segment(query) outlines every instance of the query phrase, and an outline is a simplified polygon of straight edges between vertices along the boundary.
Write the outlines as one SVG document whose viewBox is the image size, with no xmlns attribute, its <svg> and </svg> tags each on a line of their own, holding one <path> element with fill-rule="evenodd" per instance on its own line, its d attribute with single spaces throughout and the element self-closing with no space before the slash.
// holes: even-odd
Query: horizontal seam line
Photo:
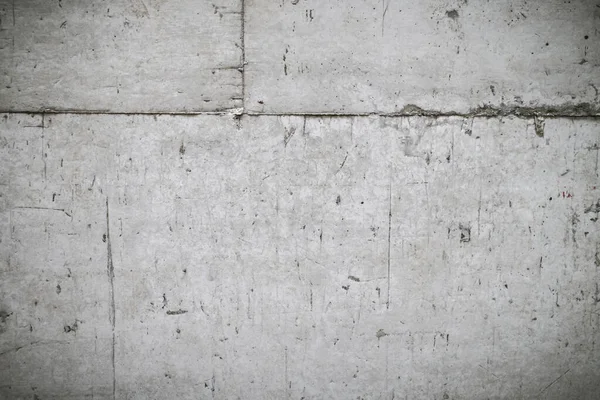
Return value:
<svg viewBox="0 0 600 400">
<path fill-rule="evenodd" d="M 244 116 L 254 117 L 267 116 L 332 117 L 384 117 L 388 118 L 403 117 L 425 117 L 436 118 L 451 117 L 474 118 L 495 118 L 504 117 L 533 118 L 537 117 L 546 118 L 600 118 L 600 114 L 579 114 L 575 113 L 571 114 L 535 112 L 519 113 L 521 112 L 497 112 L 491 113 L 487 112 L 477 113 L 440 112 L 404 113 L 331 113 L 305 112 L 264 113 L 250 112 L 218 111 L 178 112 L 121 112 L 86 110 L 47 110 L 39 111 L 11 110 L 0 110 L 0 114 L 23 114 L 36 115 L 47 114 L 58 115 L 62 114 L 69 115 L 99 115 L 132 116 L 138 115 L 143 116 L 163 115 L 182 116 L 200 116 L 204 115 L 229 116 L 239 117 Z"/>
</svg>

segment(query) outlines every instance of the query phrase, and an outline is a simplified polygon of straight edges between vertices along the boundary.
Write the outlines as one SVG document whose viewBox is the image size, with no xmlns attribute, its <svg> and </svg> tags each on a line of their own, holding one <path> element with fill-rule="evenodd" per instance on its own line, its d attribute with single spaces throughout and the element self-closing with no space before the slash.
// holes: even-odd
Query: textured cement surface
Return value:
<svg viewBox="0 0 600 400">
<path fill-rule="evenodd" d="M 64 110 L 125 112 L 212 111 L 242 107 L 242 76 L 241 1 L 235 0 L 197 1 L 193 0 L 173 1 L 149 0 L 74 1 L 68 0 L 0 0 L 0 109 L 15 111 Z"/>
<path fill-rule="evenodd" d="M 597 372 L 600 367 L 598 293 L 599 241 L 598 121 L 555 119 L 545 121 L 543 138 L 537 135 L 532 119 L 463 118 L 152 116 L 2 115 L 0 127 L 2 186 L 0 374 L 4 377 L 0 392 L 6 398 L 113 398 L 130 399 L 205 398 L 359 398 L 372 399 L 413 398 L 594 398 L 600 388 Z"/>
<path fill-rule="evenodd" d="M 344 113 L 395 113 L 413 105 L 428 110 L 465 113 L 483 106 L 536 107 L 588 103 L 598 114 L 599 104 L 600 47 L 598 37 L 600 26 L 600 8 L 597 1 L 529 0 L 501 1 L 430 0 L 421 1 L 373 0 L 293 0 L 246 0 L 246 15 L 247 109 L 255 112 Z"/>
<path fill-rule="evenodd" d="M 355 0 L 81 1 L 0 0 L 0 399 L 34 400 L 63 399 L 375 399 L 597 399 L 600 388 L 600 163 L 599 65 L 600 5 L 593 1 Z"/>
</svg>

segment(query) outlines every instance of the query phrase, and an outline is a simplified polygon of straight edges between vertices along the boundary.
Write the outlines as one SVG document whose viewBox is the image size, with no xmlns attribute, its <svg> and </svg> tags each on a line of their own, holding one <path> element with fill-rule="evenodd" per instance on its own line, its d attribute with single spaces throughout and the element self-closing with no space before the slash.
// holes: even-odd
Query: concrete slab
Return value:
<svg viewBox="0 0 600 400">
<path fill-rule="evenodd" d="M 598 33 L 600 26 L 600 8 L 592 1 L 548 1 L 468 2 L 464 0 L 432 0 L 413 2 L 386 0 L 339 0 L 324 2 L 316 0 L 246 0 L 246 108 L 253 113 L 420 113 L 421 109 L 437 113 L 491 112 L 504 113 L 516 110 L 527 113 L 532 107 L 543 113 L 570 114 L 598 114 L 599 106 L 600 47 Z"/>
<path fill-rule="evenodd" d="M 64 398 L 99 397 L 114 398 L 387 398 L 591 398 L 598 392 L 599 338 L 598 291 L 599 214 L 598 124 L 597 120 L 563 119 L 474 118 L 302 117 L 27 115 L 6 114 L 0 118 L 1 284 L 0 375 L 5 376 L 0 392 L 6 398 Z"/>
<path fill-rule="evenodd" d="M 0 109 L 21 111 L 56 110 L 104 111 L 117 112 L 179 112 L 212 111 L 241 107 L 242 97 L 241 0 L 222 0 L 210 2 L 185 1 L 169 2 L 155 0 L 117 1 L 51 1 L 28 0 L 22 1 L 0 0 Z"/>
</svg>

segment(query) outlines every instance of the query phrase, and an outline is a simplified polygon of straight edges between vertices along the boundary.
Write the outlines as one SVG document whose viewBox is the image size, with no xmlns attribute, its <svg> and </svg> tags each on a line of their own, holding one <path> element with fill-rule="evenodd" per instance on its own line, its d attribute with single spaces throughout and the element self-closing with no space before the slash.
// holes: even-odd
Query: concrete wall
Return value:
<svg viewBox="0 0 600 400">
<path fill-rule="evenodd" d="M 600 98 L 600 4 L 590 1 L 345 0 L 89 1 L 0 0 L 0 339 L 0 399 L 597 399 L 600 392 Z"/>
</svg>

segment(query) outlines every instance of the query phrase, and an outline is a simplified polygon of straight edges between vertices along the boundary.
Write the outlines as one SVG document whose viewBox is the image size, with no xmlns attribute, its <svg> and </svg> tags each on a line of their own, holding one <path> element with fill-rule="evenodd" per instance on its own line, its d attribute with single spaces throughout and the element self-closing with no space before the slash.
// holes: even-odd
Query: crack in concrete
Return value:
<svg viewBox="0 0 600 400">
<path fill-rule="evenodd" d="M 490 118 L 495 117 L 506 117 L 511 116 L 523 118 L 600 118 L 600 104 L 596 105 L 591 103 L 565 103 L 560 105 L 546 105 L 533 107 L 521 106 L 511 106 L 502 104 L 498 106 L 484 105 L 465 112 L 424 109 L 410 103 L 397 112 L 357 112 L 353 113 L 335 112 L 260 112 L 248 111 L 244 108 L 224 108 L 211 111 L 159 111 L 137 112 L 120 112 L 101 109 L 97 110 L 63 109 L 44 108 L 37 110 L 0 110 L 0 114 L 80 114 L 103 115 L 165 115 L 184 116 L 207 115 L 227 115 L 255 117 L 266 116 L 293 116 L 316 117 L 359 117 L 363 116 L 396 117 L 402 117 L 421 116 L 434 118 L 443 117 L 461 117 L 465 118 L 484 117 Z M 246 63 L 244 54 L 242 54 L 244 66 Z"/>
</svg>

